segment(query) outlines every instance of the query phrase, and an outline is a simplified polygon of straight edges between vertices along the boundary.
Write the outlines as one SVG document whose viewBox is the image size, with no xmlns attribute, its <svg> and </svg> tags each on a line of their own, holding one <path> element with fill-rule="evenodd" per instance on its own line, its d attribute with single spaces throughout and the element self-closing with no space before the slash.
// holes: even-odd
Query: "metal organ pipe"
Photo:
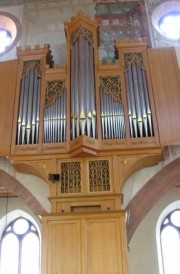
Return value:
<svg viewBox="0 0 180 274">
<path fill-rule="evenodd" d="M 114 100 L 112 96 L 107 94 L 106 94 L 105 90 L 101 87 L 100 89 L 101 109 L 101 115 L 102 135 L 102 139 L 116 139 L 125 138 L 125 134 L 124 115 L 123 106 L 121 102 Z"/>
<path fill-rule="evenodd" d="M 31 61 L 27 62 L 25 67 L 21 81 L 20 96 L 19 105 L 18 122 L 17 135 L 17 139 L 16 143 L 19 145 L 30 144 L 36 144 L 38 141 L 38 137 L 39 111 L 39 107 L 40 99 L 39 101 L 40 93 L 40 81 L 41 81 L 39 77 L 36 73 L 37 66 L 41 65 L 39 60 L 37 61 Z"/>
<path fill-rule="evenodd" d="M 82 27 L 79 31 L 79 35 L 71 46 L 71 139 L 77 138 L 80 135 L 86 135 L 95 138 L 96 136 L 96 120 L 95 97 L 95 90 L 94 67 L 94 50 L 92 45 L 87 38 L 84 33 Z"/>
<path fill-rule="evenodd" d="M 149 130 L 148 135 L 152 136 L 154 135 L 153 130 L 152 118 L 151 113 L 150 105 L 149 101 L 149 97 L 147 83 L 146 74 L 144 70 L 142 70 L 143 86 L 144 87 L 143 92 L 144 90 L 144 95 L 146 106 L 147 113 L 148 123 L 148 128 Z"/>
<path fill-rule="evenodd" d="M 153 136 L 153 131 L 151 113 L 148 93 L 148 89 L 145 69 L 142 61 L 142 57 L 140 53 L 129 53 L 125 59 L 125 79 L 127 92 L 128 104 L 128 111 L 129 117 L 130 131 L 131 137 L 149 137 Z"/>
<path fill-rule="evenodd" d="M 51 104 L 46 106 L 44 112 L 44 143 L 49 143 L 62 142 L 66 141 L 66 104 L 65 100 L 66 90 L 64 87 L 61 91 L 59 89 L 59 94 L 56 99 L 55 97 L 52 103 Z M 57 81 L 53 81 L 54 83 Z M 61 82 L 63 81 L 58 81 Z"/>
</svg>

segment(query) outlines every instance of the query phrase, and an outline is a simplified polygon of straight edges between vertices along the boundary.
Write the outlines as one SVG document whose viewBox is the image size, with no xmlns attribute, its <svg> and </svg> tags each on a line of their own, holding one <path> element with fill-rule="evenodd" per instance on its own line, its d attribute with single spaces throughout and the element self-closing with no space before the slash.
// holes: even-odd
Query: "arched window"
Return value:
<svg viewBox="0 0 180 274">
<path fill-rule="evenodd" d="M 40 240 L 38 232 L 34 224 L 29 220 L 23 217 L 18 217 L 5 227 L 0 240 L 0 274 L 40 274 Z"/>
<path fill-rule="evenodd" d="M 157 234 L 158 254 L 159 257 L 160 271 L 161 274 L 179 274 L 180 272 L 180 208 L 174 208 L 173 206 L 173 210 L 171 207 L 171 211 L 167 210 L 168 209 L 161 214 L 161 218 L 159 218 L 159 222 Z M 166 211 L 166 215 L 164 214 Z"/>
</svg>

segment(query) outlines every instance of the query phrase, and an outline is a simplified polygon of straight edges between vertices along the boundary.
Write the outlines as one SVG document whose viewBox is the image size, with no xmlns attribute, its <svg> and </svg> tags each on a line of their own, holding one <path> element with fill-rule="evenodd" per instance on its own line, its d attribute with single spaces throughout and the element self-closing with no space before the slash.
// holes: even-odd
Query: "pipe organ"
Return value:
<svg viewBox="0 0 180 274">
<path fill-rule="evenodd" d="M 19 84 L 17 84 L 17 96 L 13 134 L 15 143 L 12 147 L 12 154 L 20 154 L 24 151 L 31 153 L 42 152 L 62 152 L 70 153 L 75 150 L 75 145 L 77 140 L 91 153 L 90 143 L 94 153 L 99 154 L 101 149 L 105 150 L 109 148 L 114 149 L 129 148 L 133 145 L 140 147 L 159 146 L 159 141 L 156 120 L 154 109 L 154 103 L 149 72 L 146 41 L 129 41 L 121 42 L 116 39 L 115 44 L 117 57 L 114 63 L 108 62 L 104 64 L 98 60 L 98 27 L 97 23 L 86 18 L 80 12 L 78 17 L 69 23 L 65 23 L 65 28 L 67 40 L 67 64 L 60 68 L 53 64 L 51 53 L 48 44 L 43 50 L 36 46 L 35 50 L 28 48 L 26 50 L 18 49 L 17 53 L 19 60 Z"/>
<path fill-rule="evenodd" d="M 27 47 L 24 51 L 21 47 L 17 49 L 18 65 L 11 151 L 10 157 L 16 169 L 21 172 L 29 172 L 40 176 L 48 182 L 50 190 L 51 213 L 45 214 L 42 218 L 43 242 L 42 253 L 42 274 L 116 274 L 127 274 L 127 252 L 125 226 L 126 214 L 121 208 L 122 198 L 121 190 L 124 182 L 131 174 L 140 168 L 157 163 L 160 159 L 163 150 L 160 146 L 157 125 L 146 40 L 123 41 L 115 40 L 116 58 L 114 62 L 108 61 L 104 63 L 98 60 L 98 24 L 79 11 L 77 16 L 73 17 L 70 22 L 65 22 L 65 30 L 67 41 L 67 63 L 60 68 L 53 61 L 49 45 L 44 45 L 44 49 L 37 46 L 33 49 Z M 48 181 L 48 174 L 60 174 L 60 181 L 55 184 Z"/>
</svg>

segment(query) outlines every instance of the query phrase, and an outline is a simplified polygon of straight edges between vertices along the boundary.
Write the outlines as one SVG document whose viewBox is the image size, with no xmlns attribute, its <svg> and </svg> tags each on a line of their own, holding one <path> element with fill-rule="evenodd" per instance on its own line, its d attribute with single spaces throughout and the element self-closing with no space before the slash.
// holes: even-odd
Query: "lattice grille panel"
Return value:
<svg viewBox="0 0 180 274">
<path fill-rule="evenodd" d="M 97 161 L 89 161 L 89 188 L 90 192 L 109 191 L 110 191 L 110 184 L 109 165 L 109 161 L 107 160 L 101 160 Z"/>
<path fill-rule="evenodd" d="M 61 193 L 77 193 L 81 192 L 81 163 L 79 162 L 64 162 L 66 163 L 61 163 Z"/>
</svg>

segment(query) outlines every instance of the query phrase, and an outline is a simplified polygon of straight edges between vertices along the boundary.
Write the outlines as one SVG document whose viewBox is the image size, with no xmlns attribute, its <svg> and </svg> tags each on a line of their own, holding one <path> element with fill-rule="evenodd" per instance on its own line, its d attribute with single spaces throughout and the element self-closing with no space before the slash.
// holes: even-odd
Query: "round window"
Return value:
<svg viewBox="0 0 180 274">
<path fill-rule="evenodd" d="M 179 42 L 180 40 L 180 2 L 176 1 L 165 1 L 159 5 L 153 10 L 152 15 L 152 22 L 156 30 L 167 40 L 175 42 Z"/>
<path fill-rule="evenodd" d="M 159 27 L 162 32 L 167 38 L 175 40 L 179 40 L 180 38 L 180 12 L 177 12 L 173 11 L 175 12 L 171 12 L 167 14 L 166 14 L 160 18 L 159 23 Z"/>
<path fill-rule="evenodd" d="M 2 53 L 8 48 L 11 43 L 12 39 L 11 33 L 8 31 L 4 29 L 0 29 L 0 42 L 1 40 L 0 47 L 0 53 Z"/>
<path fill-rule="evenodd" d="M 6 12 L 1 12 L 0 10 L 0 42 L 1 40 L 0 47 L 0 57 L 8 52 L 16 45 L 20 38 L 21 34 L 21 25 L 19 20 L 15 16 L 10 14 Z"/>
</svg>

